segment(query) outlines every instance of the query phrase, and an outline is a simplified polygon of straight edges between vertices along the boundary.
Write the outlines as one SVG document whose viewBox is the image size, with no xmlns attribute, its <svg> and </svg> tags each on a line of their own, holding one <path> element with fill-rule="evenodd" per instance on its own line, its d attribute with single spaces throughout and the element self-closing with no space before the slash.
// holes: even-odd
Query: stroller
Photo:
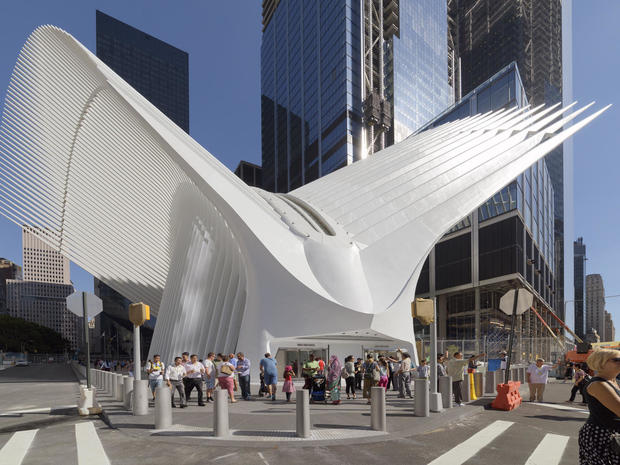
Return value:
<svg viewBox="0 0 620 465">
<path fill-rule="evenodd" d="M 312 378 L 312 382 L 311 401 L 314 402 L 318 401 L 327 402 L 326 397 L 326 377 L 321 374 L 317 374 Z"/>
</svg>

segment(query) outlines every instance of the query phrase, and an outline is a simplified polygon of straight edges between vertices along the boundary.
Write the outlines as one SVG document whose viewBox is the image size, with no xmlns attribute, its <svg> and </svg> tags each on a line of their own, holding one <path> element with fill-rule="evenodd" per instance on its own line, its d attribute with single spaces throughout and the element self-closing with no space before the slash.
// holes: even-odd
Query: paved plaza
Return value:
<svg viewBox="0 0 620 465">
<path fill-rule="evenodd" d="M 0 398 L 6 403 L 7 393 L 14 396 L 18 385 L 27 396 L 13 408 L 5 403 L 0 414 L 0 463 L 20 463 L 3 461 L 10 449 L 27 443 L 22 465 L 62 464 L 94 465 L 99 464 L 194 464 L 198 463 L 267 465 L 320 463 L 333 464 L 374 464 L 387 462 L 393 464 L 520 464 L 531 463 L 568 465 L 577 463 L 577 434 L 588 413 L 581 404 L 565 404 L 570 385 L 554 382 L 547 387 L 544 405 L 526 402 L 514 412 L 501 412 L 488 409 L 492 397 L 485 397 L 459 408 L 453 408 L 426 418 L 414 417 L 412 400 L 399 400 L 391 390 L 387 397 L 387 434 L 370 430 L 370 407 L 362 400 L 343 400 L 342 405 L 311 404 L 312 438 L 304 441 L 292 438 L 295 427 L 295 404 L 258 398 L 229 406 L 232 435 L 226 439 L 217 439 L 212 436 L 213 406 L 197 407 L 195 393 L 188 409 L 173 409 L 174 427 L 163 431 L 154 430 L 153 407 L 146 416 L 135 417 L 126 411 L 105 392 L 98 396 L 104 409 L 104 415 L 81 418 L 73 412 L 58 416 L 57 407 L 77 402 L 78 382 L 68 366 L 52 364 L 40 367 L 12 368 L 0 374 Z M 41 413 L 24 413 L 29 405 L 35 405 Z M 527 397 L 527 387 L 520 392 Z"/>
</svg>

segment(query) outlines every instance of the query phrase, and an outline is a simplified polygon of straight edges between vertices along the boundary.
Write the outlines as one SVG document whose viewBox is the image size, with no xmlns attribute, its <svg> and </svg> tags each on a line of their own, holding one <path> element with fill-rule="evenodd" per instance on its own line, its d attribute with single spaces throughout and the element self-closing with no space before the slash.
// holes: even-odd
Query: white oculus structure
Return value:
<svg viewBox="0 0 620 465">
<path fill-rule="evenodd" d="M 360 346 L 372 347 L 372 340 L 387 340 L 415 351 L 410 307 L 420 270 L 429 251 L 444 232 L 535 162 L 602 113 L 605 108 L 564 129 L 564 125 L 588 107 L 564 117 L 565 108 L 508 109 L 466 118 L 418 134 L 287 194 L 274 194 L 246 185 L 68 33 L 50 25 L 35 29 L 20 53 L 7 92 L 0 135 L 0 212 L 18 225 L 30 225 L 42 240 L 128 298 L 150 304 L 157 321 L 151 349 L 167 360 L 185 350 L 205 355 L 207 351 L 244 351 L 256 365 L 264 352 L 286 347 L 310 346 L 307 341 L 326 341 L 336 354 L 360 353 Z"/>
</svg>

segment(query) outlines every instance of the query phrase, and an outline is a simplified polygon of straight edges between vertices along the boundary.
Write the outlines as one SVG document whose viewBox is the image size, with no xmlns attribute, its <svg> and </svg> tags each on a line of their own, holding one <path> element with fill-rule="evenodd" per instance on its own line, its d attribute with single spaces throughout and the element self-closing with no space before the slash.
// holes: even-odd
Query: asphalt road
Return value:
<svg viewBox="0 0 620 465">
<path fill-rule="evenodd" d="M 553 384 L 548 386 L 545 398 L 546 404 L 525 403 L 513 412 L 482 410 L 464 419 L 415 435 L 378 442 L 345 445 L 300 447 L 284 445 L 276 446 L 266 444 L 260 447 L 217 446 L 201 444 L 199 436 L 193 445 L 176 441 L 174 437 L 157 437 L 146 434 L 134 435 L 110 428 L 99 420 L 81 420 L 76 417 L 70 421 L 41 428 L 37 432 L 25 457 L 23 465 L 64 464 L 96 465 L 95 459 L 107 456 L 111 464 L 171 464 L 178 465 L 203 463 L 226 464 L 290 465 L 315 463 L 328 464 L 411 464 L 456 465 L 460 463 L 485 465 L 510 464 L 526 464 L 528 460 L 542 465 L 563 464 L 577 464 L 578 449 L 577 442 L 578 431 L 587 416 L 580 404 L 563 404 L 571 385 Z M 0 449 L 14 437 L 12 433 L 0 434 Z M 51 388 L 49 383 L 41 383 L 41 396 L 45 396 Z M 5 382 L 0 387 L 0 398 L 4 399 Z M 77 443 L 83 444 L 78 451 Z"/>
</svg>

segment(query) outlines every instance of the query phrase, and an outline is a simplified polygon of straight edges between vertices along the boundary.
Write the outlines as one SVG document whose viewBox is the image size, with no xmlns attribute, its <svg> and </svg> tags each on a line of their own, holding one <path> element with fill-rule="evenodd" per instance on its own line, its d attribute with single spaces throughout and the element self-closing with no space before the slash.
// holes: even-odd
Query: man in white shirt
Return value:
<svg viewBox="0 0 620 465">
<path fill-rule="evenodd" d="M 410 398 L 412 398 L 412 395 L 410 387 L 411 381 L 411 372 L 412 364 L 410 356 L 406 353 L 402 352 L 402 359 L 398 370 L 399 380 L 399 398 L 405 398 L 405 394 Z"/>
<path fill-rule="evenodd" d="M 193 389 L 196 388 L 198 392 L 198 406 L 206 406 L 203 401 L 202 380 L 202 374 L 205 373 L 205 368 L 203 364 L 199 362 L 196 354 L 192 354 L 190 358 L 190 362 L 185 364 L 186 374 L 185 392 L 186 402 L 188 402 Z"/>
<path fill-rule="evenodd" d="M 165 380 L 168 386 L 172 390 L 171 397 L 172 408 L 176 407 L 174 400 L 174 393 L 175 389 L 179 393 L 180 403 L 180 408 L 185 408 L 187 404 L 184 391 L 183 379 L 186 375 L 186 371 L 181 358 L 177 356 L 174 360 L 174 365 L 169 365 L 165 372 Z"/>
<path fill-rule="evenodd" d="M 535 401 L 542 402 L 543 400 L 543 395 L 548 379 L 548 373 L 558 365 L 544 365 L 544 359 L 538 358 L 535 364 L 531 364 L 528 368 L 526 374 L 526 380 L 528 384 L 530 393 L 530 403 Z"/>
<path fill-rule="evenodd" d="M 149 384 L 154 400 L 156 395 L 156 389 L 163 385 L 164 364 L 161 362 L 160 355 L 154 355 L 153 360 L 148 362 L 146 368 L 147 373 L 149 378 Z"/>
</svg>

